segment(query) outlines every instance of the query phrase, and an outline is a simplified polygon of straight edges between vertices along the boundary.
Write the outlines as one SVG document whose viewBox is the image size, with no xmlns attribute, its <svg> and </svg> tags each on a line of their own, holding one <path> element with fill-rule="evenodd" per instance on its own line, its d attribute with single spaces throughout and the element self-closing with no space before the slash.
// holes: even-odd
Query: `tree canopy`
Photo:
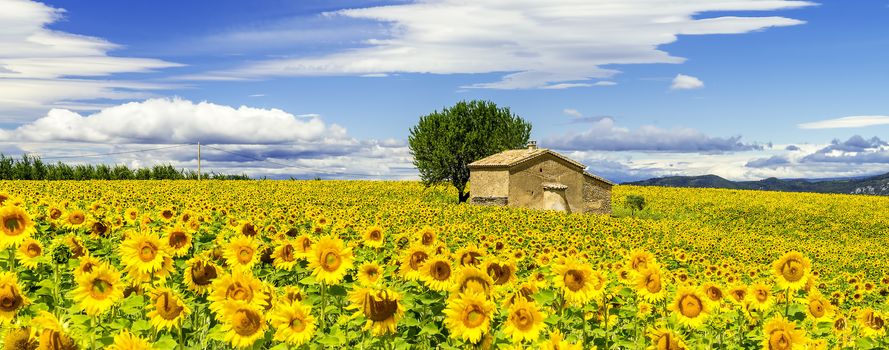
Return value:
<svg viewBox="0 0 889 350">
<path fill-rule="evenodd" d="M 468 164 L 485 157 L 505 150 L 525 147 L 530 137 L 531 124 L 520 117 L 512 113 L 508 107 L 499 107 L 491 101 L 474 100 L 469 102 L 461 101 L 451 107 L 421 117 L 417 125 L 410 129 L 409 147 L 422 181 L 428 186 L 435 183 L 449 182 L 459 191 L 459 202 L 465 202 L 469 197 L 466 187 L 469 177 Z"/>
</svg>

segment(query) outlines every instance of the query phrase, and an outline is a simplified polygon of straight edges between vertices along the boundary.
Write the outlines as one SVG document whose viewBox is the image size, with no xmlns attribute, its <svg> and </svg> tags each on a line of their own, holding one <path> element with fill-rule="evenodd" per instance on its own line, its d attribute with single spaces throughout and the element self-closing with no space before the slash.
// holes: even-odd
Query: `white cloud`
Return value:
<svg viewBox="0 0 889 350">
<path fill-rule="evenodd" d="M 875 115 L 871 115 L 867 116 L 851 116 L 806 123 L 799 124 L 798 127 L 805 129 L 822 129 L 845 128 L 855 128 L 880 125 L 885 125 L 889 124 L 889 116 Z"/>
<path fill-rule="evenodd" d="M 670 89 L 673 90 L 696 89 L 703 88 L 704 84 L 701 80 L 695 77 L 687 75 L 682 74 L 678 74 L 672 81 Z"/>
<path fill-rule="evenodd" d="M 577 110 L 572 108 L 566 108 L 564 109 L 563 110 L 563 114 L 573 117 L 578 118 L 583 117 L 583 114 Z"/>
<path fill-rule="evenodd" d="M 189 78 L 194 79 L 230 79 L 273 76 L 389 74 L 398 72 L 442 74 L 507 72 L 500 81 L 474 84 L 465 87 L 505 89 L 585 87 L 591 79 L 609 78 L 619 72 L 602 66 L 614 64 L 678 63 L 684 61 L 658 48 L 677 40 L 678 35 L 737 34 L 773 27 L 797 25 L 803 21 L 776 16 L 695 18 L 704 13 L 722 11 L 770 11 L 812 6 L 812 2 L 784 0 L 698 0 L 666 3 L 658 0 L 626 1 L 600 0 L 518 0 L 514 1 L 484 0 L 469 2 L 458 0 L 429 0 L 420 2 L 337 11 L 328 15 L 375 21 L 390 25 L 389 36 L 366 40 L 363 45 L 321 56 L 267 60 L 228 71 L 212 72 Z"/>
<path fill-rule="evenodd" d="M 590 125 L 587 130 L 580 132 L 574 132 L 545 139 L 545 146 L 565 150 L 633 151 L 680 152 L 701 152 L 705 153 L 739 151 L 762 148 L 762 146 L 753 144 L 747 144 L 740 141 L 740 136 L 725 138 L 709 136 L 697 130 L 689 128 L 682 128 L 664 129 L 650 125 L 644 125 L 635 129 L 618 126 L 612 117 L 599 117 L 592 119 L 585 119 Z"/>
<path fill-rule="evenodd" d="M 118 73 L 132 73 L 147 72 L 180 65 L 155 59 L 111 56 L 107 53 L 120 47 L 100 38 L 61 32 L 46 27 L 63 18 L 64 10 L 50 7 L 42 3 L 23 0 L 5 0 L 0 3 L 0 59 L 0 111 L 18 111 L 39 109 L 53 102 L 69 102 L 78 100 L 136 98 L 144 95 L 141 91 L 163 88 L 162 85 L 119 81 L 99 80 L 94 77 L 105 77 Z"/>
<path fill-rule="evenodd" d="M 346 139 L 346 130 L 336 124 L 328 125 L 316 116 L 299 117 L 278 109 L 263 109 L 244 106 L 236 108 L 205 102 L 196 103 L 186 100 L 176 98 L 172 99 L 151 99 L 140 102 L 133 102 L 103 109 L 96 113 L 84 116 L 67 109 L 51 109 L 46 116 L 21 126 L 7 134 L 16 135 L 18 141 L 62 141 L 108 143 L 149 143 L 166 144 L 203 142 L 221 144 L 268 144 L 306 142 L 325 140 Z"/>
</svg>

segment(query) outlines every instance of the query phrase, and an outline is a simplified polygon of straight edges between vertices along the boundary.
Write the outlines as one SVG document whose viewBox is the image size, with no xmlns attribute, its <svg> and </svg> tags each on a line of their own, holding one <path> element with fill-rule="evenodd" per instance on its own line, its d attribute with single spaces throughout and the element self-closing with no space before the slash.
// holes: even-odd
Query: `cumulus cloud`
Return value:
<svg viewBox="0 0 889 350">
<path fill-rule="evenodd" d="M 889 116 L 875 115 L 871 115 L 867 116 L 851 116 L 839 118 L 799 124 L 798 127 L 805 129 L 822 129 L 845 128 L 855 128 L 881 125 L 885 125 L 889 124 Z"/>
<path fill-rule="evenodd" d="M 132 102 L 104 109 L 96 113 L 85 116 L 67 109 L 51 109 L 46 116 L 21 126 L 9 133 L 20 140 L 31 141 L 70 141 L 74 142 L 164 144 L 204 142 L 218 144 L 267 144 L 346 139 L 346 130 L 335 124 L 327 125 L 318 117 L 299 117 L 278 109 L 265 109 L 242 106 L 237 108 L 205 102 L 196 103 L 178 98 Z"/>
<path fill-rule="evenodd" d="M 579 133 L 573 133 L 549 138 L 545 140 L 547 147 L 566 150 L 636 151 L 681 152 L 715 152 L 738 151 L 763 148 L 761 146 L 743 143 L 740 136 L 725 138 L 709 136 L 695 129 L 683 128 L 663 129 L 655 126 L 647 125 L 634 129 L 617 126 L 611 117 L 601 117 L 595 121 L 591 121 L 589 129 Z"/>
<path fill-rule="evenodd" d="M 100 38 L 57 31 L 46 27 L 63 18 L 64 10 L 51 7 L 42 3 L 25 0 L 4 0 L 0 4 L 0 60 L 0 111 L 13 111 L 32 110 L 53 102 L 89 99 L 107 99 L 134 98 L 140 91 L 163 88 L 162 85 L 94 79 L 120 73 L 132 73 L 147 72 L 180 65 L 156 59 L 110 56 L 109 52 L 120 46 Z"/>
<path fill-rule="evenodd" d="M 748 161 L 745 165 L 746 167 L 759 168 L 764 168 L 782 166 L 790 164 L 790 161 L 786 158 L 782 156 L 774 156 L 766 158 L 758 158 Z"/>
<path fill-rule="evenodd" d="M 673 56 L 658 47 L 677 40 L 678 35 L 737 34 L 773 27 L 799 25 L 803 21 L 777 16 L 750 17 L 730 16 L 696 18 L 705 13 L 731 11 L 769 11 L 791 9 L 814 5 L 806 1 L 776 0 L 699 0 L 668 3 L 652 0 L 621 2 L 598 0 L 509 1 L 483 0 L 468 2 L 457 0 L 429 0 L 402 4 L 342 10 L 327 15 L 384 23 L 389 26 L 388 35 L 366 40 L 362 45 L 323 56 L 273 59 L 226 71 L 204 73 L 189 79 L 238 79 L 269 76 L 334 75 L 356 75 L 402 73 L 425 73 L 438 74 L 507 72 L 500 81 L 471 84 L 467 88 L 515 89 L 536 88 L 556 89 L 614 84 L 605 80 L 592 84 L 591 80 L 608 78 L 619 72 L 603 66 L 617 64 L 682 63 L 683 58 Z"/>
<path fill-rule="evenodd" d="M 583 117 L 583 114 L 577 110 L 572 108 L 566 108 L 564 109 L 563 110 L 563 114 L 573 117 L 578 118 Z"/>
<path fill-rule="evenodd" d="M 868 163 L 889 164 L 889 143 L 877 137 L 866 139 L 857 134 L 844 141 L 834 140 L 831 144 L 814 152 L 802 158 L 801 162 L 812 163 L 835 163 L 858 164 Z"/>
<path fill-rule="evenodd" d="M 704 83 L 699 79 L 695 77 L 681 74 L 677 74 L 677 75 L 672 81 L 670 89 L 675 90 L 700 89 L 704 87 Z"/>
</svg>

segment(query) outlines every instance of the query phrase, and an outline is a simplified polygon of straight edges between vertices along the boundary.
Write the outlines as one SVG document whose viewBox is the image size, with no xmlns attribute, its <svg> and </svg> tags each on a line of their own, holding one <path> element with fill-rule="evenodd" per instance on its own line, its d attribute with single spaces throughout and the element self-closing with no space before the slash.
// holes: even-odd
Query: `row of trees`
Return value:
<svg viewBox="0 0 889 350">
<path fill-rule="evenodd" d="M 0 180 L 188 180 L 198 180 L 198 172 L 191 170 L 177 169 L 170 165 L 156 165 L 152 167 L 136 168 L 131 169 L 125 165 L 117 165 L 111 166 L 103 164 L 94 165 L 90 164 L 82 164 L 70 165 L 60 162 L 55 164 L 45 163 L 37 156 L 24 155 L 19 159 L 0 154 Z M 250 178 L 245 175 L 226 175 L 213 172 L 201 174 L 201 179 L 238 180 L 246 180 Z"/>
</svg>

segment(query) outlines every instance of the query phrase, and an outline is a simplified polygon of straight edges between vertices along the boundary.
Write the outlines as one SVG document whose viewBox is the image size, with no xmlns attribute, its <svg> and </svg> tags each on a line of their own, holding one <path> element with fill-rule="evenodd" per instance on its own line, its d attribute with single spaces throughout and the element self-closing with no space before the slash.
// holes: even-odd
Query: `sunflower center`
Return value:
<svg viewBox="0 0 889 350">
<path fill-rule="evenodd" d="M 768 291 L 767 291 L 763 289 L 759 289 L 754 292 L 756 299 L 761 303 L 762 303 L 768 300 L 769 295 Z"/>
<path fill-rule="evenodd" d="M 157 247 L 152 244 L 148 242 L 143 242 L 140 248 L 139 254 L 139 258 L 144 262 L 149 262 L 153 261 L 156 256 L 157 251 Z"/>
<path fill-rule="evenodd" d="M 640 270 L 646 268 L 647 268 L 647 259 L 643 257 L 638 257 L 634 258 L 631 264 L 632 268 L 635 270 Z"/>
<path fill-rule="evenodd" d="M 299 333 L 305 330 L 306 326 L 306 323 L 299 317 L 293 317 L 289 325 L 290 330 L 296 333 Z"/>
<path fill-rule="evenodd" d="M 516 328 L 522 331 L 528 331 L 533 327 L 534 323 L 534 318 L 531 312 L 526 309 L 522 308 L 517 310 L 511 315 L 511 319 Z"/>
<path fill-rule="evenodd" d="M 715 286 L 711 286 L 707 288 L 706 292 L 708 297 L 713 301 L 718 301 L 722 299 L 723 295 L 722 291 L 717 287 Z"/>
<path fill-rule="evenodd" d="M 162 212 L 162 216 L 166 219 L 171 219 L 173 216 L 173 214 L 171 210 L 163 210 Z"/>
<path fill-rule="evenodd" d="M 410 263 L 409 263 L 411 270 L 418 270 L 420 265 L 421 264 L 428 258 L 428 254 L 422 251 L 416 251 L 411 254 L 410 259 Z"/>
<path fill-rule="evenodd" d="M 258 332 L 261 327 L 261 319 L 260 315 L 253 311 L 248 309 L 239 309 L 234 314 L 232 318 L 232 329 L 238 334 L 242 336 L 249 336 Z"/>
<path fill-rule="evenodd" d="M 301 244 L 300 245 L 302 249 L 303 254 L 304 253 L 308 252 L 311 248 L 311 242 L 309 239 L 305 238 L 301 240 Z"/>
<path fill-rule="evenodd" d="M 111 294 L 113 289 L 113 285 L 111 282 L 101 278 L 96 278 L 92 280 L 90 293 L 93 298 L 98 299 L 104 299 Z"/>
<path fill-rule="evenodd" d="M 647 291 L 654 294 L 660 292 L 662 288 L 661 280 L 659 275 L 655 273 L 651 273 L 646 277 L 646 281 L 645 286 Z"/>
<path fill-rule="evenodd" d="M 565 272 L 563 279 L 564 284 L 567 288 L 573 292 L 577 292 L 583 288 L 586 282 L 586 278 L 582 271 L 572 269 Z"/>
<path fill-rule="evenodd" d="M 742 290 L 735 290 L 731 292 L 732 297 L 738 302 L 743 301 L 746 295 L 746 292 Z"/>
<path fill-rule="evenodd" d="M 95 222 L 91 227 L 91 231 L 96 234 L 101 235 L 105 235 L 107 232 L 107 226 L 104 224 L 100 222 Z"/>
<path fill-rule="evenodd" d="M 342 263 L 342 259 L 338 252 L 332 251 L 327 251 L 322 253 L 320 261 L 321 263 L 321 267 L 325 270 L 329 272 L 333 272 L 337 270 Z"/>
<path fill-rule="evenodd" d="M 167 320 L 173 320 L 180 316 L 184 308 L 170 293 L 164 292 L 157 297 L 155 302 L 155 306 L 158 314 L 163 318 Z"/>
<path fill-rule="evenodd" d="M 824 317 L 825 313 L 825 308 L 823 304 L 820 300 L 814 300 L 810 302 L 809 301 L 808 307 L 810 314 L 816 318 Z"/>
<path fill-rule="evenodd" d="M 783 278 L 790 282 L 796 282 L 802 279 L 804 272 L 804 267 L 801 261 L 795 259 L 791 259 L 784 264 L 781 269 L 781 273 Z"/>
<path fill-rule="evenodd" d="M 470 265 L 477 265 L 479 262 L 478 258 L 482 255 L 481 254 L 477 252 L 467 252 L 461 256 L 461 265 L 465 266 Z"/>
<path fill-rule="evenodd" d="M 440 281 L 444 281 L 450 278 L 451 274 L 451 267 L 449 263 L 442 261 L 437 261 L 433 263 L 431 271 L 431 275 L 435 280 Z"/>
<path fill-rule="evenodd" d="M 210 284 L 217 276 L 216 268 L 209 264 L 205 264 L 199 260 L 191 267 L 192 277 L 193 282 L 197 285 L 201 286 L 205 286 Z"/>
<path fill-rule="evenodd" d="M 433 233 L 429 232 L 424 232 L 422 236 L 421 243 L 424 245 L 430 245 L 435 242 L 435 237 Z"/>
<path fill-rule="evenodd" d="M 836 320 L 833 325 L 836 330 L 840 331 L 845 330 L 846 327 L 846 323 L 845 318 L 840 318 Z"/>
<path fill-rule="evenodd" d="M 679 308 L 681 313 L 686 317 L 690 318 L 694 318 L 700 315 L 702 311 L 703 307 L 701 300 L 697 296 L 693 295 L 685 295 L 680 299 Z"/>
<path fill-rule="evenodd" d="M 25 251 L 26 255 L 31 258 L 34 258 L 38 256 L 42 253 L 42 250 L 39 244 L 35 243 L 31 242 L 33 243 L 28 244 Z"/>
<path fill-rule="evenodd" d="M 495 285 L 500 285 L 504 284 L 510 280 L 511 274 L 511 269 L 507 266 L 500 265 L 496 263 L 493 263 L 488 266 L 487 271 L 488 275 L 492 277 Z"/>
<path fill-rule="evenodd" d="M 62 214 L 61 210 L 54 208 L 50 210 L 50 218 L 54 220 L 59 218 Z"/>
<path fill-rule="evenodd" d="M 486 320 L 486 316 L 484 312 L 479 305 L 470 305 L 466 311 L 465 316 L 463 320 L 463 324 L 468 328 L 474 328 L 478 327 Z"/>
<path fill-rule="evenodd" d="M 366 298 L 365 316 L 373 322 L 382 322 L 392 317 L 397 312 L 398 304 L 397 300 L 390 299 L 388 293 L 382 292 L 377 296 L 369 294 Z"/>
<path fill-rule="evenodd" d="M 227 288 L 226 295 L 228 299 L 243 301 L 248 301 L 252 300 L 253 296 L 252 290 L 248 286 L 244 286 L 241 282 L 234 282 Z"/>
<path fill-rule="evenodd" d="M 658 350 L 680 350 L 678 342 L 671 334 L 667 333 L 658 338 L 657 347 Z"/>
<path fill-rule="evenodd" d="M 290 244 L 286 244 L 282 249 L 281 254 L 281 258 L 285 261 L 290 262 L 295 260 L 294 251 L 295 253 L 295 248 Z"/>
<path fill-rule="evenodd" d="M 243 235 L 250 236 L 255 236 L 257 233 L 255 229 L 254 225 L 247 223 L 249 224 L 245 224 L 241 231 Z"/>
<path fill-rule="evenodd" d="M 373 241 L 379 241 L 382 239 L 382 235 L 380 231 L 378 230 L 372 230 L 369 235 L 369 239 Z"/>
<path fill-rule="evenodd" d="M 472 291 L 478 292 L 487 293 L 489 287 L 489 283 L 484 279 L 476 276 L 472 276 L 463 281 L 460 290 L 461 292 Z"/>
<path fill-rule="evenodd" d="M 249 247 L 241 247 L 238 251 L 237 259 L 239 263 L 243 264 L 247 264 L 248 263 L 252 260 L 254 251 Z"/>
<path fill-rule="evenodd" d="M 11 285 L 6 285 L 0 287 L 0 311 L 7 312 L 12 312 L 17 310 L 23 305 L 24 301 L 18 290 L 17 290 Z"/>
<path fill-rule="evenodd" d="M 16 214 L 9 217 L 5 218 L 4 222 L 4 226 L 8 235 L 17 235 L 21 234 L 24 230 L 25 222 L 24 218 L 21 216 Z"/>
<path fill-rule="evenodd" d="M 787 349 L 791 349 L 791 338 L 783 331 L 778 330 L 771 333 L 769 339 L 769 349 L 782 350 Z"/>
<path fill-rule="evenodd" d="M 169 245 L 175 249 L 179 249 L 185 246 L 187 242 L 187 236 L 184 232 L 180 231 L 174 231 L 170 233 L 168 241 Z"/>
<path fill-rule="evenodd" d="M 82 224 L 85 220 L 85 218 L 84 214 L 80 213 L 73 213 L 69 218 L 69 223 L 76 225 Z"/>
</svg>

